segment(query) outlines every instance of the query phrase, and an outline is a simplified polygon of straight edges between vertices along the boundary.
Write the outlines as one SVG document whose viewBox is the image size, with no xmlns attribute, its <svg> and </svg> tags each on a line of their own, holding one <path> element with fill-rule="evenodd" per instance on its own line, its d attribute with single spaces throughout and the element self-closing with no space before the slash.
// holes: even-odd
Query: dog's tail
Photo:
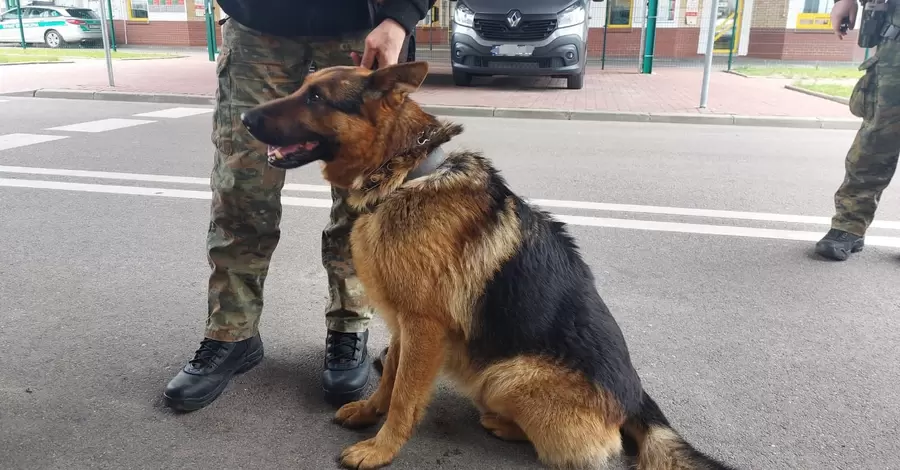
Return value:
<svg viewBox="0 0 900 470">
<path fill-rule="evenodd" d="M 635 456 L 637 470 L 737 470 L 708 456 L 696 449 L 674 430 L 657 404 L 645 391 L 642 398 L 642 404 L 639 412 L 627 420 L 622 430 L 625 438 L 634 442 L 626 442 L 626 449 L 630 443 L 635 448 L 627 450 Z"/>
</svg>

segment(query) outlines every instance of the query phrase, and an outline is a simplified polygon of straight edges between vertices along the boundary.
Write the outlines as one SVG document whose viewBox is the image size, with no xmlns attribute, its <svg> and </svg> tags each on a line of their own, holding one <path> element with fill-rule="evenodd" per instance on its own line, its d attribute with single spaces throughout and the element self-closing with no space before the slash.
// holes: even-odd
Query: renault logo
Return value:
<svg viewBox="0 0 900 470">
<path fill-rule="evenodd" d="M 508 25 L 512 28 L 516 28 L 522 20 L 522 15 L 520 11 L 516 10 L 513 10 L 508 13 L 507 18 Z"/>
</svg>

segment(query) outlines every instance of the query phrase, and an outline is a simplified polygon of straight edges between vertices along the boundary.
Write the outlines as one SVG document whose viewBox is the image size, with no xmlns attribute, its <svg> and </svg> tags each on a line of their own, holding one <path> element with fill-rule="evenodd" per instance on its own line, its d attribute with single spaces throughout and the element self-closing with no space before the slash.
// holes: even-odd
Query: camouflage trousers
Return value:
<svg viewBox="0 0 900 470">
<path fill-rule="evenodd" d="M 861 64 L 860 69 L 867 71 L 856 84 L 850 99 L 850 111 L 864 120 L 846 156 L 845 165 L 845 177 L 834 198 L 836 212 L 832 220 L 833 227 L 862 237 L 872 222 L 883 191 L 889 184 L 895 172 L 900 154 L 900 40 L 886 40 L 881 43 L 872 57 Z"/>
<path fill-rule="evenodd" d="M 285 180 L 285 171 L 267 166 L 265 147 L 249 135 L 241 122 L 241 113 L 261 103 L 287 95 L 299 88 L 312 65 L 321 68 L 336 65 L 352 65 L 351 51 L 362 53 L 366 31 L 346 37 L 311 38 L 307 37 L 284 38 L 266 35 L 228 19 L 223 26 L 223 44 L 216 64 L 217 88 L 212 137 L 215 149 L 211 181 L 212 199 L 207 241 L 207 256 L 212 271 L 209 279 L 208 312 L 205 336 L 222 341 L 239 341 L 253 336 L 257 331 L 263 307 L 263 291 L 272 255 L 279 241 L 282 212 L 281 195 Z M 323 230 L 321 242 L 322 262 L 327 273 L 330 301 L 325 313 L 327 328 L 348 332 L 360 332 L 366 329 L 374 313 L 367 303 L 363 290 L 354 273 L 349 246 L 350 229 L 357 216 L 344 202 L 346 195 L 333 187 L 331 194 L 333 202 L 328 226 Z"/>
</svg>

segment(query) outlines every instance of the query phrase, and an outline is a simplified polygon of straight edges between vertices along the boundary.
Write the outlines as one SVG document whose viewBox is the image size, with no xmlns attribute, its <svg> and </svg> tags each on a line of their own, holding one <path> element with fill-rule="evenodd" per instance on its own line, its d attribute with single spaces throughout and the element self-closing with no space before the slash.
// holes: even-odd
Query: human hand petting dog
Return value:
<svg viewBox="0 0 900 470">
<path fill-rule="evenodd" d="M 365 47 L 364 52 L 361 58 L 357 52 L 350 53 L 355 64 L 372 70 L 376 59 L 379 67 L 387 66 L 397 64 L 399 57 L 406 35 L 406 31 L 399 23 L 392 19 L 386 19 L 370 32 L 365 41 Z"/>
</svg>

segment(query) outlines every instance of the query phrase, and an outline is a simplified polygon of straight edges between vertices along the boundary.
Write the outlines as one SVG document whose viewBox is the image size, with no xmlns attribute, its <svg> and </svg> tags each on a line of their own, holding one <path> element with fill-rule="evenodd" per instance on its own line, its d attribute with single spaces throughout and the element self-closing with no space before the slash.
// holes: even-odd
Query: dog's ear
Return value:
<svg viewBox="0 0 900 470">
<path fill-rule="evenodd" d="M 428 72 L 428 63 L 424 61 L 416 61 L 397 64 L 378 69 L 368 76 L 367 88 L 371 91 L 383 94 L 397 93 L 404 96 L 417 90 L 423 82 Z"/>
</svg>

